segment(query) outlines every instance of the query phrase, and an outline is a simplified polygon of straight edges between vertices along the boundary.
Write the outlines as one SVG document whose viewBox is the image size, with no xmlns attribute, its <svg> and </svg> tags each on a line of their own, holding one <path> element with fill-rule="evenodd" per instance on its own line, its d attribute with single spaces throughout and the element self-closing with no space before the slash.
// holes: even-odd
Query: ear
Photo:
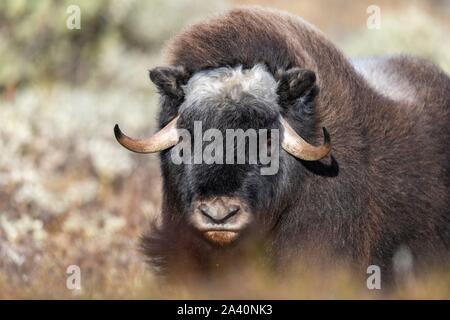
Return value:
<svg viewBox="0 0 450 320">
<path fill-rule="evenodd" d="M 286 71 L 277 71 L 277 78 L 279 82 L 277 90 L 280 100 L 280 104 L 283 105 L 289 104 L 302 97 L 309 93 L 313 89 L 315 89 L 316 76 L 314 72 L 310 70 L 295 67 L 290 69 Z"/>
<path fill-rule="evenodd" d="M 172 67 L 157 67 L 149 71 L 149 75 L 151 80 L 157 87 L 160 93 L 176 99 L 181 99 L 184 97 L 184 93 L 181 87 L 183 85 L 187 82 L 189 78 L 188 74 L 184 68 L 180 66 Z"/>
</svg>

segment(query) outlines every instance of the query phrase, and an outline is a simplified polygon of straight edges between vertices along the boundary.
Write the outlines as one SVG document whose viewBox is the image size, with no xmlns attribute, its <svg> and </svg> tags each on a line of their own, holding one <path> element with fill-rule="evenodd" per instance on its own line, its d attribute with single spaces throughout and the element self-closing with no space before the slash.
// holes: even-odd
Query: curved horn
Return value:
<svg viewBox="0 0 450 320">
<path fill-rule="evenodd" d="M 282 142 L 282 148 L 295 157 L 303 160 L 312 161 L 320 160 L 329 154 L 331 150 L 330 138 L 329 134 L 325 128 L 323 128 L 324 138 L 324 143 L 320 146 L 316 147 L 308 143 L 295 132 L 295 131 L 282 116 L 280 122 L 284 129 L 284 136 Z"/>
<path fill-rule="evenodd" d="M 129 150 L 134 152 L 141 153 L 152 153 L 161 151 L 169 148 L 177 144 L 179 140 L 179 135 L 177 131 L 176 124 L 178 116 L 172 120 L 163 128 L 159 131 L 155 133 L 152 137 L 145 139 L 133 139 L 127 136 L 122 132 L 117 124 L 115 125 L 114 130 L 115 136 L 118 142 L 123 146 Z"/>
</svg>

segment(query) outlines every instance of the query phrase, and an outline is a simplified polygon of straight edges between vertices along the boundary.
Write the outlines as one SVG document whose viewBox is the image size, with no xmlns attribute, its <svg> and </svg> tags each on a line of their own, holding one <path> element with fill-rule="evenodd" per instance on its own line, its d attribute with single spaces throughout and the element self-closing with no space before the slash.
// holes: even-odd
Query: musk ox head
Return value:
<svg viewBox="0 0 450 320">
<path fill-rule="evenodd" d="M 288 204 L 287 200 L 292 189 L 289 185 L 292 163 L 303 161 L 315 161 L 327 156 L 330 151 L 330 140 L 327 132 L 324 128 L 324 143 L 318 147 L 309 144 L 293 129 L 286 119 L 292 118 L 305 136 L 313 129 L 314 123 L 311 103 L 317 91 L 315 84 L 315 74 L 311 71 L 295 68 L 272 75 L 261 63 L 246 70 L 242 66 L 224 67 L 200 71 L 190 76 L 182 67 L 165 67 L 151 70 L 150 77 L 162 94 L 162 107 L 174 109 L 161 114 L 164 127 L 148 139 L 138 140 L 127 137 L 116 124 L 115 133 L 118 142 L 129 150 L 141 153 L 161 152 L 161 158 L 165 191 L 171 193 L 169 199 L 192 231 L 211 246 L 226 246 L 245 238 L 261 235 L 273 226 L 280 211 Z"/>
</svg>

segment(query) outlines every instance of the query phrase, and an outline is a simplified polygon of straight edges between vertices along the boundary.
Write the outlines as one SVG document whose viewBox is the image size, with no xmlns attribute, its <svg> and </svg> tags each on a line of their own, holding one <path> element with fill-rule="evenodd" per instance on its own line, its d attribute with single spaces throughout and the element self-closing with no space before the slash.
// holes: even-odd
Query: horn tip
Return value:
<svg viewBox="0 0 450 320">
<path fill-rule="evenodd" d="M 122 138 L 123 135 L 120 129 L 118 124 L 115 124 L 114 129 L 114 133 L 117 140 L 120 140 L 118 139 Z"/>
</svg>

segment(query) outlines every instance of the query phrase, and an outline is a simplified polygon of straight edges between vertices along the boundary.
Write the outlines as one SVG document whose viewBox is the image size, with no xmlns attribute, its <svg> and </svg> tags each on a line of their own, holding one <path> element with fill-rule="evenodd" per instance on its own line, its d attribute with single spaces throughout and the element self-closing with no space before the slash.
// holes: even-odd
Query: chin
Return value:
<svg viewBox="0 0 450 320">
<path fill-rule="evenodd" d="M 207 231 L 203 232 L 203 235 L 206 240 L 210 243 L 214 245 L 222 247 L 229 246 L 237 242 L 238 239 L 240 234 L 236 231 L 218 230 L 214 230 L 210 231 Z"/>
</svg>

